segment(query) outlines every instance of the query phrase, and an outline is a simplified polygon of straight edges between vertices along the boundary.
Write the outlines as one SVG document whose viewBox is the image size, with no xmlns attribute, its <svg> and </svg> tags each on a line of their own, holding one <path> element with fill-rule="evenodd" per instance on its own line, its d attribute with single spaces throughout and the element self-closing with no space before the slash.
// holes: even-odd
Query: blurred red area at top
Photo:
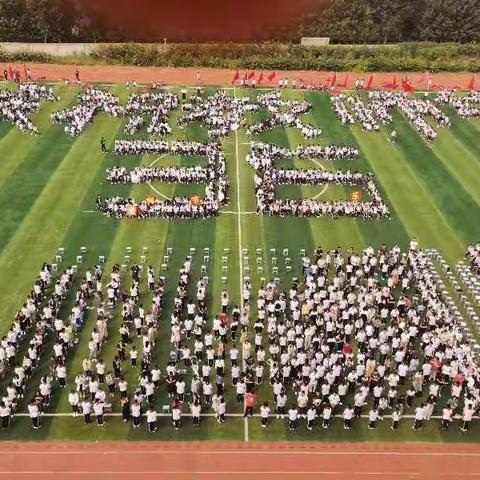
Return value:
<svg viewBox="0 0 480 480">
<path fill-rule="evenodd" d="M 98 23 L 110 26 L 118 26 L 133 39 L 137 39 L 157 41 L 164 37 L 175 40 L 186 40 L 209 41 L 213 40 L 236 41 L 259 39 L 269 36 L 268 33 L 291 23 L 300 15 L 317 10 L 326 0 L 184 0 L 180 1 L 170 0 L 83 0 L 82 4 Z"/>
</svg>

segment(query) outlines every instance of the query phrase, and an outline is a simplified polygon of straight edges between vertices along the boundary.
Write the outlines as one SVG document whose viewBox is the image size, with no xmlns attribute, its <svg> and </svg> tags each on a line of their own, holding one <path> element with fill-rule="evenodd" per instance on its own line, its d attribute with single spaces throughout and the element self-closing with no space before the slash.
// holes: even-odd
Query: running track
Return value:
<svg viewBox="0 0 480 480">
<path fill-rule="evenodd" d="M 110 480 L 139 479 L 143 480 L 156 479 L 230 480 L 241 479 L 269 480 L 274 479 L 346 479 L 350 480 L 371 479 L 393 480 L 414 479 L 471 479 L 480 478 L 480 445 L 454 444 L 335 443 L 277 443 L 203 442 L 178 443 L 172 442 L 136 442 L 82 443 L 32 442 L 28 443 L 4 442 L 0 445 L 0 479 L 58 480 L 69 479 Z"/>
</svg>

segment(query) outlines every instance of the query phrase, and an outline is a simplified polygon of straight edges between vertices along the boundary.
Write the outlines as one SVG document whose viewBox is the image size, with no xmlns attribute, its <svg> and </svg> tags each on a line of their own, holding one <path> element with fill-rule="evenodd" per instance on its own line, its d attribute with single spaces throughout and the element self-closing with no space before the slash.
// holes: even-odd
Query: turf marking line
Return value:
<svg viewBox="0 0 480 480">
<path fill-rule="evenodd" d="M 242 242 L 242 225 L 241 218 L 240 175 L 239 150 L 238 128 L 235 131 L 235 146 L 236 168 L 236 175 L 237 207 L 237 218 L 238 240 L 239 273 L 239 282 L 240 296 L 239 300 L 242 309 L 243 289 L 243 265 Z M 248 422 L 245 417 L 244 426 L 244 438 L 245 442 L 249 442 L 248 435 Z M 234 85 L 233 90 L 234 97 L 236 97 L 236 89 Z"/>
<path fill-rule="evenodd" d="M 246 416 L 244 419 L 244 440 L 245 442 L 249 442 L 249 430 L 248 419 Z"/>
<path fill-rule="evenodd" d="M 151 183 L 152 182 L 147 182 L 147 183 L 152 190 L 160 196 L 168 201 L 172 200 L 171 199 L 156 189 Z M 149 166 L 150 168 L 154 166 L 157 162 L 166 156 L 168 155 L 166 154 L 164 154 L 153 161 Z"/>
</svg>

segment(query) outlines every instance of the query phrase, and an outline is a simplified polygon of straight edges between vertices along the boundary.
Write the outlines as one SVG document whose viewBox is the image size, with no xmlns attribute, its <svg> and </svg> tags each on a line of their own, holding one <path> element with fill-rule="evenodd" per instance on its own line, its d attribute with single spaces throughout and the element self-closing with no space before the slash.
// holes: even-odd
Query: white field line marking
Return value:
<svg viewBox="0 0 480 480">
<path fill-rule="evenodd" d="M 244 419 L 244 440 L 245 442 L 249 442 L 249 430 L 248 419 L 246 416 Z"/>
<path fill-rule="evenodd" d="M 153 186 L 151 183 L 152 182 L 147 182 L 147 183 L 152 190 L 160 196 L 165 199 L 169 201 L 171 200 L 170 198 L 163 194 L 154 187 Z M 153 161 L 149 166 L 149 167 L 153 167 L 157 162 L 166 156 L 168 155 L 166 154 L 164 154 Z"/>
<path fill-rule="evenodd" d="M 242 233 L 241 210 L 240 181 L 240 175 L 239 152 L 239 144 L 238 131 L 236 128 L 235 133 L 235 146 L 236 168 L 236 174 L 237 206 L 237 218 L 238 240 L 239 273 L 239 282 L 240 296 L 239 301 L 242 309 L 243 285 L 243 266 L 242 243 Z M 244 438 L 247 443 L 248 441 L 248 424 L 245 418 L 244 427 Z M 233 90 L 234 97 L 236 97 L 236 90 L 234 85 Z"/>
<path fill-rule="evenodd" d="M 255 214 L 256 216 L 257 212 L 255 211 L 240 212 L 236 211 L 221 211 L 218 213 L 222 214 L 226 214 L 245 215 L 251 215 Z"/>
<path fill-rule="evenodd" d="M 316 200 L 325 193 L 328 188 L 329 184 L 327 183 L 320 193 L 313 197 L 313 200 Z M 316 164 L 320 169 L 325 170 L 326 170 L 326 168 L 316 160 L 312 159 L 312 162 Z"/>
</svg>

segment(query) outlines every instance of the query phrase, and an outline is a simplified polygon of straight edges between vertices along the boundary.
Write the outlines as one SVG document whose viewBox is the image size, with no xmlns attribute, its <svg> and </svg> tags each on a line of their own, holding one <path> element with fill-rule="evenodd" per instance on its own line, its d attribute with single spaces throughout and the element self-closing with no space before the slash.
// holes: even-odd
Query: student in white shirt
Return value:
<svg viewBox="0 0 480 480">
<path fill-rule="evenodd" d="M 133 424 L 133 428 L 139 428 L 141 423 L 141 407 L 140 403 L 136 400 L 132 403 L 131 410 L 131 415 Z"/>
<path fill-rule="evenodd" d="M 371 409 L 369 413 L 369 423 L 368 428 L 371 429 L 375 429 L 376 427 L 376 422 L 378 418 L 378 410 L 376 409 Z"/>
<path fill-rule="evenodd" d="M 468 432 L 470 425 L 472 419 L 475 411 L 471 404 L 466 404 L 463 410 L 463 424 L 461 430 L 463 432 Z"/>
<path fill-rule="evenodd" d="M 293 404 L 292 406 L 288 412 L 289 425 L 289 429 L 291 430 L 295 430 L 297 425 L 298 417 L 298 410 Z"/>
<path fill-rule="evenodd" d="M 104 425 L 104 403 L 97 399 L 94 403 L 93 406 L 94 412 L 96 416 L 97 420 L 97 425 L 101 427 L 105 426 Z"/>
<path fill-rule="evenodd" d="M 29 415 L 31 419 L 33 428 L 35 429 L 39 429 L 40 427 L 39 416 L 40 418 L 40 411 L 38 406 L 34 400 L 28 405 L 28 407 Z"/>
<path fill-rule="evenodd" d="M 412 428 L 416 430 L 420 430 L 422 428 L 423 422 L 425 418 L 424 404 L 422 402 L 419 407 L 416 408 L 415 413 L 415 417 L 414 424 Z"/>
<path fill-rule="evenodd" d="M 181 410 L 179 406 L 179 402 L 176 402 L 173 408 L 172 409 L 172 421 L 175 428 L 175 430 L 179 430 L 182 426 L 181 418 L 182 416 Z"/>
<path fill-rule="evenodd" d="M 347 405 L 343 413 L 344 423 L 344 429 L 350 429 L 352 425 L 352 420 L 354 413 L 354 411 L 351 405 Z"/>
<path fill-rule="evenodd" d="M 393 430 L 397 430 L 400 418 L 400 412 L 398 408 L 395 408 L 392 413 L 392 422 L 391 429 Z"/>
<path fill-rule="evenodd" d="M 157 412 L 155 411 L 153 406 L 150 406 L 146 413 L 147 422 L 148 426 L 148 430 L 151 434 L 152 433 L 156 432 L 157 428 Z"/>
<path fill-rule="evenodd" d="M 68 400 L 71 407 L 73 416 L 76 417 L 78 413 L 79 403 L 80 397 L 79 399 L 79 394 L 76 390 L 72 390 L 69 394 Z"/>
<path fill-rule="evenodd" d="M 306 415 L 307 419 L 307 428 L 308 430 L 312 430 L 313 428 L 313 423 L 317 415 L 316 409 L 313 406 L 309 408 Z"/>
<path fill-rule="evenodd" d="M 261 424 L 262 428 L 266 428 L 268 424 L 269 414 L 270 416 L 270 409 L 269 404 L 266 400 L 260 408 Z"/>
<path fill-rule="evenodd" d="M 193 425 L 197 428 L 200 424 L 201 406 L 201 405 L 199 401 L 198 400 L 194 400 L 194 401 L 190 406 L 192 414 Z"/>
<path fill-rule="evenodd" d="M 10 426 L 11 410 L 10 406 L 5 403 L 6 402 L 1 402 L 0 407 L 0 418 L 2 426 L 2 429 L 8 429 Z"/>
</svg>

